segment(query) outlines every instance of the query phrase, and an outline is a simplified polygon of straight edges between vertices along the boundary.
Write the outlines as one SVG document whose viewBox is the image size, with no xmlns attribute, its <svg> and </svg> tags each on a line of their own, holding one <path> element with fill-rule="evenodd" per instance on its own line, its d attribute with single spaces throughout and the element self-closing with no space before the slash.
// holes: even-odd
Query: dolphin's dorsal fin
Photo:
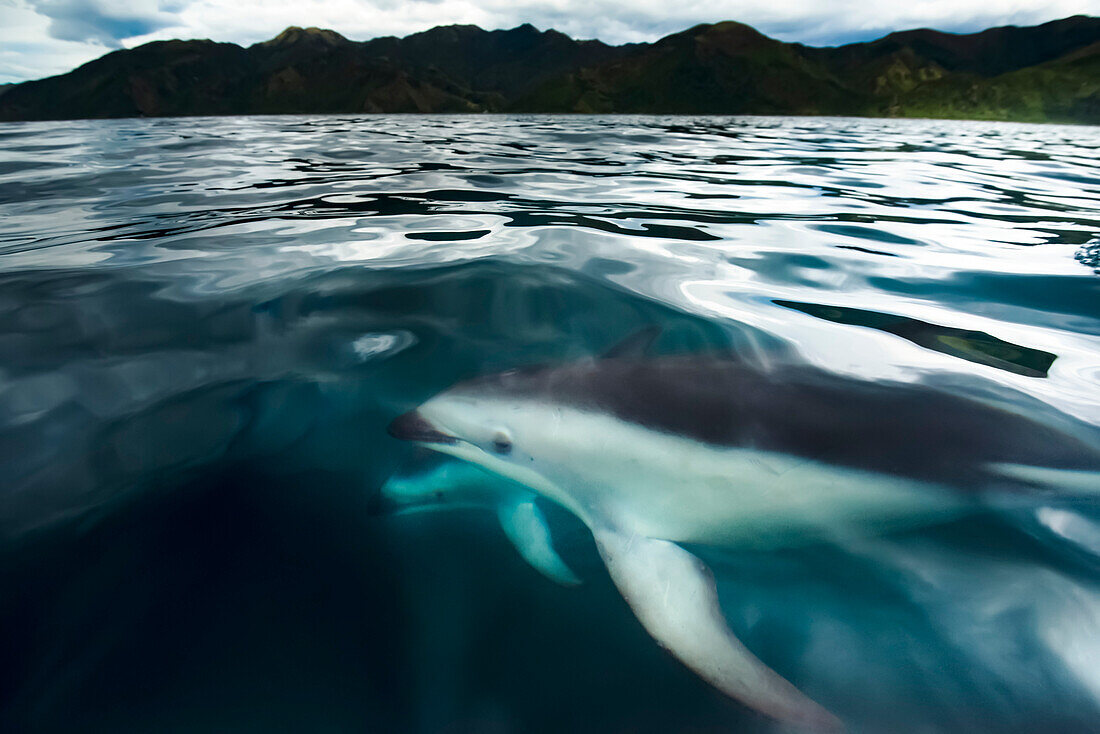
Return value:
<svg viewBox="0 0 1100 734">
<path fill-rule="evenodd" d="M 504 498 L 498 506 L 498 518 L 505 533 L 524 559 L 534 568 L 553 581 L 568 586 L 580 584 L 582 582 L 563 561 L 552 546 L 550 531 L 545 518 L 529 494 L 520 493 Z"/>
<path fill-rule="evenodd" d="M 649 348 L 662 331 L 660 326 L 653 324 L 641 329 L 622 339 L 606 351 L 601 356 L 606 359 L 638 357 L 644 356 Z"/>
<path fill-rule="evenodd" d="M 594 530 L 597 544 L 611 577 L 644 627 L 663 647 L 716 688 L 752 708 L 781 722 L 817 731 L 837 731 L 843 728 L 838 719 L 760 661 L 737 639 L 727 625 L 719 604 L 712 574 L 701 560 L 672 542 L 605 528 Z"/>
</svg>

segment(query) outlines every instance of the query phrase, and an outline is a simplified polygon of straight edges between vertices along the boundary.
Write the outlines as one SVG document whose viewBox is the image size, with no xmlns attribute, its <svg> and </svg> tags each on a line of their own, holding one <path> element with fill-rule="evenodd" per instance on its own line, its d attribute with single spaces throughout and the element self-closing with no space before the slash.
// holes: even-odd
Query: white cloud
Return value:
<svg viewBox="0 0 1100 734">
<path fill-rule="evenodd" d="M 889 0 L 640 0 L 627 3 L 615 0 L 0 0 L 0 81 L 15 81 L 63 72 L 120 44 L 129 47 L 152 40 L 175 38 L 208 38 L 246 45 L 272 37 L 288 25 L 329 27 L 356 41 L 384 35 L 404 35 L 447 23 L 473 23 L 488 29 L 513 27 L 527 21 L 542 29 L 553 27 L 577 38 L 597 38 L 612 43 L 652 40 L 698 23 L 730 19 L 743 21 L 774 37 L 818 46 L 874 38 L 894 30 L 923 27 L 966 32 L 1004 24 L 1034 24 L 1075 14 L 1100 14 L 1100 0 L 924 0 L 906 3 Z"/>
<path fill-rule="evenodd" d="M 48 34 L 55 39 L 82 42 L 94 42 L 109 46 L 119 46 L 121 39 L 147 34 L 175 23 L 177 19 L 173 12 L 183 6 L 180 2 L 161 3 L 156 0 L 26 0 L 31 9 L 39 15 L 49 18 Z"/>
<path fill-rule="evenodd" d="M 48 30 L 50 23 L 49 19 L 37 13 L 25 3 L 0 0 L 0 82 L 15 81 L 45 77 L 65 72 L 104 53 L 108 49 L 101 44 L 65 41 L 51 37 Z"/>
</svg>

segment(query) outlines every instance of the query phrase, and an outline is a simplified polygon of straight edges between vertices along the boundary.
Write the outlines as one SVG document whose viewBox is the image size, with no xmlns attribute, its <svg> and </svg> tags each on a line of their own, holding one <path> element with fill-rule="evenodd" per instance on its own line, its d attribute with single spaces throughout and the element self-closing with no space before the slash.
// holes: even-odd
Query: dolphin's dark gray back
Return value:
<svg viewBox="0 0 1100 734">
<path fill-rule="evenodd" d="M 991 464 L 1021 464 L 1050 468 L 1100 471 L 1100 452 L 1074 437 L 1025 416 L 923 385 L 859 380 L 805 367 L 786 367 L 766 371 L 734 361 L 705 357 L 667 357 L 648 359 L 606 359 L 551 368 L 524 369 L 471 381 L 464 388 L 608 413 L 624 421 L 713 445 L 779 452 L 818 461 L 975 489 L 989 487 Z"/>
</svg>

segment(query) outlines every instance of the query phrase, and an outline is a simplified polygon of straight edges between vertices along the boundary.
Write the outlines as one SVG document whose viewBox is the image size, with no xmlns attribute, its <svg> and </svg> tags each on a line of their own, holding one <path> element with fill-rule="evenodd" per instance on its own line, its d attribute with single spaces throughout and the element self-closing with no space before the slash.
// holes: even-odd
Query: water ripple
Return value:
<svg viewBox="0 0 1100 734">
<path fill-rule="evenodd" d="M 225 490 L 252 515 L 272 507 L 270 488 L 282 481 L 287 534 L 301 522 L 302 497 L 335 497 L 328 512 L 377 549 L 400 541 L 371 536 L 354 505 L 396 469 L 396 450 L 383 428 L 394 415 L 464 376 L 534 362 L 584 358 L 643 325 L 660 324 L 662 347 L 679 352 L 718 351 L 761 363 L 800 361 L 861 378 L 927 382 L 1016 409 L 1094 440 L 1100 423 L 1100 135 L 1098 127 L 906 120 L 677 117 L 325 116 L 6 123 L 0 130 L 0 552 L 80 517 L 79 536 L 150 489 L 215 479 L 193 522 L 219 510 Z M 934 730 L 1037 730 L 1053 710 L 1065 712 L 1065 731 L 1087 728 L 1096 708 L 1060 678 L 1069 670 L 1088 683 L 1097 623 L 1091 585 L 1076 583 L 1074 565 L 1095 564 L 1095 520 L 1080 507 L 1050 507 L 1041 515 L 968 525 L 945 545 L 925 538 L 845 548 L 741 559 L 730 623 L 817 683 L 870 731 L 895 730 L 900 706 Z M 62 712 L 73 699 L 100 700 L 89 675 L 50 667 L 76 645 L 46 626 L 27 638 L 62 641 L 13 695 Z M 439 598 L 452 610 L 495 575 L 465 562 L 408 584 L 437 594 L 440 579 L 463 578 Z M 702 729 L 726 730 L 731 712 L 692 694 L 665 699 L 668 722 L 698 710 Z M 112 609 L 68 631 L 108 630 L 89 647 L 116 651 L 130 632 Z M 82 585 L 23 615 L 8 627 L 21 631 L 90 595 Z M 364 606 L 404 621 L 397 581 Z M 1009 619 L 1036 619 L 1040 629 L 1019 661 Z M 1013 551 L 974 551 L 972 536 L 1006 539 Z M 539 590 L 529 606 L 580 619 Z M 778 635 L 755 623 L 757 602 L 771 610 Z M 639 666 L 638 685 L 662 679 L 656 662 Z M 623 612 L 617 607 L 568 625 L 571 631 Z M 1061 542 L 1057 573 L 1040 546 Z M 987 577 L 1026 591 L 996 596 Z M 615 701 L 637 707 L 637 686 L 629 686 Z M 260 483 L 264 492 L 249 506 L 239 492 Z M 243 523 L 235 520 L 212 533 L 235 538 Z M 856 568 L 859 582 L 822 584 Z M 155 552 L 117 551 L 117 557 L 163 558 Z M 354 573 L 341 589 L 372 586 Z M 788 587 L 795 565 L 813 572 Z M 369 555 L 325 550 L 325 560 Z M 496 530 L 476 536 L 481 554 Z M 872 585 L 853 605 L 848 590 Z M 157 670 L 145 662 L 115 669 Z"/>
</svg>

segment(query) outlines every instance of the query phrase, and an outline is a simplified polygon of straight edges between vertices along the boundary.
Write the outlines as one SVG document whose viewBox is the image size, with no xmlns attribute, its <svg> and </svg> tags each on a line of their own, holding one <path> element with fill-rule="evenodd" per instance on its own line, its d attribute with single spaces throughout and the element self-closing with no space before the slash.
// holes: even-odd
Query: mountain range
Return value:
<svg viewBox="0 0 1100 734">
<path fill-rule="evenodd" d="M 972 34 L 955 34 L 926 29 L 896 32 L 874 41 L 833 47 L 814 47 L 774 40 L 746 25 L 732 21 L 700 25 L 653 42 L 612 46 L 526 25 L 507 30 L 487 31 L 472 25 L 443 26 L 402 38 L 384 37 L 358 43 L 330 30 L 290 27 L 271 40 L 246 47 L 206 40 L 160 41 L 109 53 L 60 76 L 0 87 L 0 120 L 297 113 L 491 112 L 858 115 L 1100 123 L 1100 17 L 1076 16 L 1031 27 L 1004 26 Z"/>
</svg>

